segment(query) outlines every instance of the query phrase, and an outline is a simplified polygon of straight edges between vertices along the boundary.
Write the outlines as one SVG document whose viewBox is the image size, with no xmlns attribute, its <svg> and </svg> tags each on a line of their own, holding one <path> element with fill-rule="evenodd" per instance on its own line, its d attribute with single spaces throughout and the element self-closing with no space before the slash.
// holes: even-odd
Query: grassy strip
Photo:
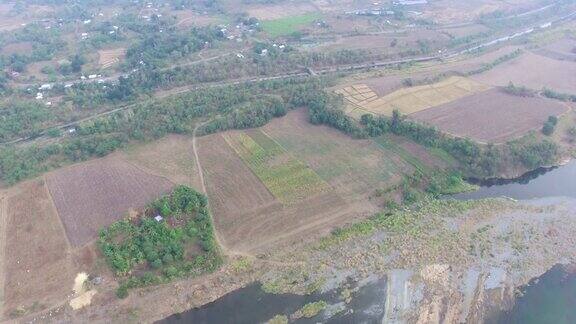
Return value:
<svg viewBox="0 0 576 324">
<path fill-rule="evenodd" d="M 123 298 L 127 296 L 129 289 L 153 285 L 168 282 L 176 278 L 186 277 L 214 271 L 221 265 L 222 261 L 219 248 L 216 242 L 213 228 L 207 207 L 207 199 L 201 194 L 188 187 L 178 186 L 171 194 L 161 198 L 149 205 L 139 219 L 121 220 L 100 231 L 99 246 L 108 263 L 117 276 L 126 278 L 120 285 L 117 291 L 117 296 Z M 164 218 L 158 221 L 153 218 L 159 214 Z M 136 268 L 140 274 L 134 275 Z"/>
<path fill-rule="evenodd" d="M 308 13 L 306 14 L 286 17 L 273 20 L 262 21 L 261 26 L 265 32 L 269 34 L 271 37 L 275 37 L 284 35 L 288 35 L 297 31 L 302 27 L 306 25 L 310 24 L 315 20 L 320 18 L 322 16 L 318 13 Z"/>
<path fill-rule="evenodd" d="M 385 150 L 391 151 L 398 155 L 404 160 L 415 168 L 417 172 L 423 175 L 429 174 L 431 170 L 421 161 L 403 148 L 390 140 L 386 135 L 384 135 L 373 139 L 379 146 Z"/>
<path fill-rule="evenodd" d="M 271 192 L 274 196 L 284 203 L 288 204 L 326 190 L 328 186 L 313 170 L 300 161 L 290 155 L 278 144 L 262 132 L 258 131 L 252 131 L 250 136 L 243 133 L 225 136 L 228 142 L 241 158 Z"/>
<path fill-rule="evenodd" d="M 302 308 L 295 312 L 293 317 L 297 319 L 300 318 L 310 318 L 314 317 L 324 310 L 328 305 L 325 301 L 318 301 L 316 302 L 312 302 L 305 305 Z"/>
<path fill-rule="evenodd" d="M 405 206 L 386 212 L 382 212 L 364 221 L 355 223 L 347 227 L 336 229 L 329 236 L 322 238 L 315 248 L 321 250 L 325 250 L 333 246 L 338 245 L 354 237 L 368 236 L 374 233 L 378 230 L 382 230 L 392 233 L 401 233 L 413 235 L 417 235 L 426 229 L 426 224 L 421 220 L 428 219 L 433 215 L 438 215 L 444 217 L 450 217 L 474 208 L 481 206 L 490 202 L 490 200 L 474 200 L 468 201 L 446 200 L 436 199 L 430 196 L 425 196 L 422 200 L 414 204 L 409 207 Z"/>
<path fill-rule="evenodd" d="M 522 50 L 518 49 L 513 52 L 499 57 L 490 63 L 486 64 L 484 64 L 481 68 L 471 71 L 470 71 L 466 74 L 469 76 L 482 73 L 492 69 L 493 68 L 501 64 L 516 58 L 520 56 L 522 54 Z"/>
</svg>

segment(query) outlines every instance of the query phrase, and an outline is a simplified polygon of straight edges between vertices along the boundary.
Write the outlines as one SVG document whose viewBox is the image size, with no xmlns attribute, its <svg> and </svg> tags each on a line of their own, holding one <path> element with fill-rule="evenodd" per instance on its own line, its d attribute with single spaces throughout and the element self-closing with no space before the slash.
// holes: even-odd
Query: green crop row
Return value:
<svg viewBox="0 0 576 324">
<path fill-rule="evenodd" d="M 251 131 L 249 136 L 243 132 L 228 136 L 228 142 L 241 158 L 274 196 L 282 202 L 288 204 L 326 190 L 328 186 L 313 170 L 297 159 L 292 156 L 277 143 L 265 134 L 259 131 Z"/>
</svg>

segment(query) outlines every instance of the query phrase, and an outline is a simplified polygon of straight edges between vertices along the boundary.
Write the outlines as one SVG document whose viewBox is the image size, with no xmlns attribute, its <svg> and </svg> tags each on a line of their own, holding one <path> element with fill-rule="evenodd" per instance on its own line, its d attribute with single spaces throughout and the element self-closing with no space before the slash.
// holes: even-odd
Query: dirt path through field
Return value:
<svg viewBox="0 0 576 324">
<path fill-rule="evenodd" d="M 197 132 L 200 127 L 208 123 L 210 121 L 206 121 L 199 124 L 194 128 L 192 136 L 193 136 L 192 148 L 195 159 L 201 186 L 202 193 L 208 198 L 208 192 L 206 187 L 202 168 L 198 152 L 197 136 Z M 216 223 L 214 219 L 213 213 L 210 207 L 210 201 L 211 200 L 207 199 L 207 207 L 210 212 L 209 214 L 214 228 L 214 232 L 215 240 L 222 250 L 223 255 L 241 255 L 231 251 L 224 245 L 220 239 Z"/>
<path fill-rule="evenodd" d="M 5 257 L 6 231 L 8 213 L 7 212 L 7 200 L 4 193 L 0 192 L 0 318 L 2 318 L 4 311 L 4 292 L 5 284 L 4 286 L 5 276 L 5 263 L 4 265 Z"/>
</svg>

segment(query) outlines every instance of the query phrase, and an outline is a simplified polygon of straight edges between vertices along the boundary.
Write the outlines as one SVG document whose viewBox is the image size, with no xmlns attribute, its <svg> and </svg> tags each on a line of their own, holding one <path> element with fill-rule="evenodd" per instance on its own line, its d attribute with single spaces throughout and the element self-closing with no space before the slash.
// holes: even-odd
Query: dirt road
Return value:
<svg viewBox="0 0 576 324">
<path fill-rule="evenodd" d="M 7 207 L 7 199 L 2 191 L 0 194 L 0 318 L 2 318 L 4 311 L 4 290 L 5 274 L 4 269 L 6 237 L 7 220 L 8 216 Z"/>
</svg>

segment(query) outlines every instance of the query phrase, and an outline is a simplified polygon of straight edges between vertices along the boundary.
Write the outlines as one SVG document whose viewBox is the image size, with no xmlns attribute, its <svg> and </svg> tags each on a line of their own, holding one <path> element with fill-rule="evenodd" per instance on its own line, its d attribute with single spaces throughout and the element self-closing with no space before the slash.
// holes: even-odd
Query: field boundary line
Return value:
<svg viewBox="0 0 576 324">
<path fill-rule="evenodd" d="M 210 221 L 212 222 L 214 237 L 215 240 L 224 255 L 241 255 L 243 254 L 233 252 L 224 245 L 220 237 L 214 217 L 212 209 L 210 203 L 204 177 L 203 175 L 203 171 L 199 157 L 198 151 L 197 136 L 197 132 L 200 127 L 210 122 L 210 120 L 203 122 L 196 125 L 192 133 L 192 148 L 194 155 L 200 182 L 201 184 L 202 190 L 207 199 L 206 206 L 209 212 Z"/>
<path fill-rule="evenodd" d="M 68 234 L 64 225 L 61 217 L 55 204 L 55 202 L 51 192 L 48 185 L 48 181 L 45 175 L 41 177 L 41 181 L 43 182 L 43 189 L 46 191 L 47 197 L 49 200 L 50 207 L 56 216 L 58 225 L 59 225 L 60 229 L 66 240 L 65 239 L 67 246 L 68 251 L 72 251 L 74 249 L 71 244 L 68 237 Z"/>
<path fill-rule="evenodd" d="M 6 265 L 5 258 L 5 253 L 7 237 L 8 212 L 7 201 L 8 197 L 4 192 L 0 191 L 0 319 L 3 319 L 5 299 L 4 301 L 5 291 L 5 276 L 6 274 L 5 269 Z"/>
</svg>

